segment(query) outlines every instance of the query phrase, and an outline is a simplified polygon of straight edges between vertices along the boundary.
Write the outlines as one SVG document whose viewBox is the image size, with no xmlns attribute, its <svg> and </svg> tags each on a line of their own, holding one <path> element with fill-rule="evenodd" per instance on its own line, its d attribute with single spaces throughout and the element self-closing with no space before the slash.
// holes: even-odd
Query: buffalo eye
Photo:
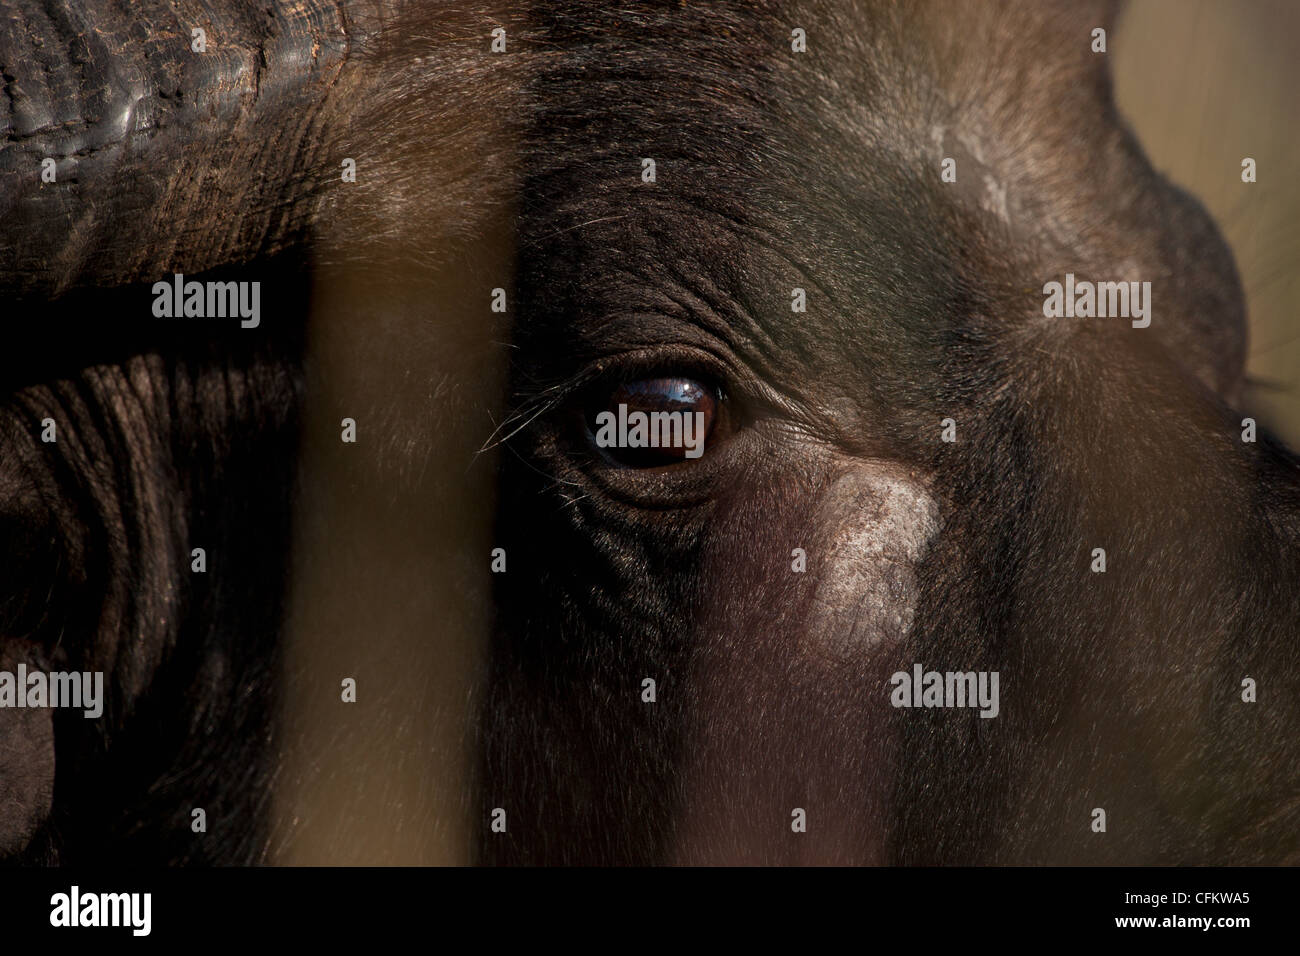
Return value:
<svg viewBox="0 0 1300 956">
<path fill-rule="evenodd" d="M 720 409 L 720 396 L 717 388 L 690 376 L 660 376 L 623 382 L 611 389 L 603 389 L 587 407 L 586 416 L 590 440 L 610 459 L 627 467 L 654 468 L 698 459 L 704 454 L 715 431 Z"/>
</svg>

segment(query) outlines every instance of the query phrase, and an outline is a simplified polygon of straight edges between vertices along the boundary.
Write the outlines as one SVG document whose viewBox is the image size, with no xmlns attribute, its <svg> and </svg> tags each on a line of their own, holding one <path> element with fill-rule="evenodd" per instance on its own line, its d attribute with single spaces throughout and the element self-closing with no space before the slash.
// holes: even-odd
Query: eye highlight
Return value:
<svg viewBox="0 0 1300 956">
<path fill-rule="evenodd" d="M 654 376 L 623 382 L 611 389 L 602 389 L 587 407 L 586 422 L 591 441 L 613 460 L 628 467 L 651 468 L 675 464 L 700 458 L 716 431 L 721 409 L 721 397 L 716 387 L 690 376 Z"/>
</svg>

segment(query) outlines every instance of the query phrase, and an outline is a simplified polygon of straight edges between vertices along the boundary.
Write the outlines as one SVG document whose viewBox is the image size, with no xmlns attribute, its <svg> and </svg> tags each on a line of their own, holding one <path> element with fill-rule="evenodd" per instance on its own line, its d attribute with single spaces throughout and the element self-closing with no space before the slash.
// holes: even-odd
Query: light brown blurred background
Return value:
<svg viewBox="0 0 1300 956">
<path fill-rule="evenodd" d="M 1300 448 L 1300 299 L 1296 265 L 1300 253 L 1300 130 L 1296 123 L 1300 84 L 1300 4 L 1293 0 L 1131 0 L 1111 40 L 1119 107 L 1132 123 L 1155 167 L 1203 201 L 1232 246 L 1246 293 L 1250 322 L 1248 373 L 1254 384 L 1248 408 L 1296 448 Z M 1246 156 L 1257 160 L 1257 183 L 1241 183 L 1241 161 Z"/>
</svg>

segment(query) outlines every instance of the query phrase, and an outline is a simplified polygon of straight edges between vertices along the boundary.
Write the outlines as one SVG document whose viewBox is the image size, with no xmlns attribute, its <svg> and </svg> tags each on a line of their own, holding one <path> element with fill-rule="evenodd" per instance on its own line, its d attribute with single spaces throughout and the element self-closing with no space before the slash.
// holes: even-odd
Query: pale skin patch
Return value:
<svg viewBox="0 0 1300 956">
<path fill-rule="evenodd" d="M 915 568 L 940 528 L 939 506 L 922 481 L 895 466 L 878 463 L 862 463 L 839 475 L 823 498 L 815 520 L 826 542 L 816 555 L 810 554 L 809 569 L 818 580 L 807 631 L 808 639 L 834 657 L 851 657 L 883 644 L 901 641 L 912 624 L 917 595 Z"/>
<path fill-rule="evenodd" d="M 939 160 L 950 157 L 956 160 L 957 172 L 957 192 L 986 212 L 1010 226 L 1012 221 L 1008 195 L 1010 183 L 1005 179 L 994 175 L 989 153 L 984 142 L 969 130 L 953 129 L 949 138 L 949 127 L 935 124 L 929 132 Z"/>
</svg>

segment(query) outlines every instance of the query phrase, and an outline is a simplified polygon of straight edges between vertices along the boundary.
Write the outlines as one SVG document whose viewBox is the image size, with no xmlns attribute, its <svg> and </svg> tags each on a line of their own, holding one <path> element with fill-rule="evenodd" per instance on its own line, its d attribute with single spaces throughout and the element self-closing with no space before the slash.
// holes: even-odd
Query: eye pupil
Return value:
<svg viewBox="0 0 1300 956">
<path fill-rule="evenodd" d="M 661 376 L 620 383 L 588 412 L 588 426 L 598 446 L 614 459 L 628 466 L 644 468 L 661 466 L 701 457 L 717 420 L 719 399 L 715 389 L 693 378 Z"/>
</svg>

